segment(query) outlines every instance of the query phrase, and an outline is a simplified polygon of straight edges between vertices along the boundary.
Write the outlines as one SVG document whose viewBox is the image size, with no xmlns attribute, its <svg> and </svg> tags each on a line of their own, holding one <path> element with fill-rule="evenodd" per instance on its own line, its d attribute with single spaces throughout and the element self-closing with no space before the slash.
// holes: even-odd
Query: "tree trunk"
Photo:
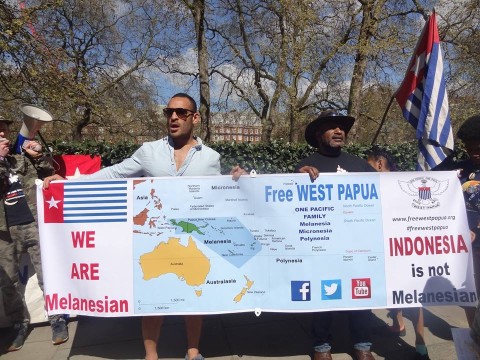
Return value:
<svg viewBox="0 0 480 360">
<path fill-rule="evenodd" d="M 295 119 L 295 112 L 293 106 L 290 106 L 289 115 L 289 141 L 291 142 L 295 142 L 297 137 L 296 132 L 296 128 L 298 128 L 294 125 L 296 124 Z"/>
<path fill-rule="evenodd" d="M 206 39 L 205 36 L 205 0 L 194 0 L 192 12 L 195 20 L 195 27 L 197 40 L 198 58 L 200 89 L 200 104 L 199 111 L 202 121 L 201 126 L 203 139 L 207 142 L 211 141 L 210 120 L 210 96 L 209 73 L 208 63 L 209 57 Z"/>
<path fill-rule="evenodd" d="M 261 119 L 262 127 L 262 134 L 261 138 L 262 142 L 267 142 L 271 140 L 274 125 L 272 120 L 270 104 L 267 104 L 262 107 Z"/>
<path fill-rule="evenodd" d="M 378 15 L 385 1 L 386 0 L 374 1 L 376 0 L 364 1 L 362 10 L 363 16 L 359 34 L 358 43 L 351 83 L 348 106 L 347 108 L 348 114 L 358 119 L 360 113 L 362 98 L 362 89 L 369 55 L 371 51 L 370 46 L 371 39 L 377 30 L 378 24 Z M 359 121 L 357 121 L 350 131 L 350 138 L 355 139 Z"/>
<path fill-rule="evenodd" d="M 82 117 L 77 123 L 75 127 L 74 131 L 72 135 L 74 141 L 81 141 L 83 137 L 82 134 L 82 130 L 90 123 L 92 111 L 91 107 L 87 104 L 86 104 L 83 112 Z"/>
</svg>

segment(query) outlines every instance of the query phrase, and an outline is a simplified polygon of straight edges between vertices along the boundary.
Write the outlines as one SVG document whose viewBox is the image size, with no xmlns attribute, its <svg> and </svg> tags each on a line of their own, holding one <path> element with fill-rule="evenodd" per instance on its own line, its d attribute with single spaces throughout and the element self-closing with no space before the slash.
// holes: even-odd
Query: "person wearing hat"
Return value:
<svg viewBox="0 0 480 360">
<path fill-rule="evenodd" d="M 308 144 L 317 149 L 315 153 L 300 161 L 296 168 L 296 172 L 308 173 L 313 182 L 318 176 L 320 172 L 372 172 L 376 171 L 365 160 L 342 151 L 346 141 L 346 136 L 354 124 L 355 118 L 338 114 L 334 109 L 322 113 L 306 127 L 305 138 Z M 375 360 L 370 350 L 371 345 L 370 328 L 371 310 L 357 310 L 355 311 L 344 311 L 348 314 L 351 338 L 354 344 L 354 352 L 356 360 Z M 316 312 L 313 317 L 312 329 L 314 341 L 314 360 L 332 360 L 331 345 L 332 336 L 330 332 L 330 328 L 333 318 L 334 312 Z"/>
<path fill-rule="evenodd" d="M 0 266 L 9 278 L 7 283 L 13 284 L 16 288 L 19 283 L 19 260 L 22 253 L 28 253 L 37 274 L 38 284 L 43 292 L 43 278 L 37 221 L 36 196 L 36 190 L 35 179 L 42 179 L 54 172 L 53 166 L 47 157 L 43 156 L 41 145 L 34 140 L 24 143 L 20 154 L 16 153 L 8 139 L 10 132 L 11 121 L 0 116 L 0 196 L 2 203 L 0 207 Z M 16 297 L 11 297 L 9 301 L 17 301 L 17 304 L 7 304 L 7 308 L 22 309 L 22 311 L 15 312 L 11 319 L 14 331 L 10 345 L 6 351 L 15 351 L 21 349 L 28 333 L 28 327 L 30 320 L 24 301 L 23 294 L 18 293 Z M 68 340 L 68 329 L 63 315 L 53 315 L 48 317 L 52 328 L 52 344 L 59 344 Z M 22 304 L 18 303 L 18 299 L 23 300 Z"/>
</svg>

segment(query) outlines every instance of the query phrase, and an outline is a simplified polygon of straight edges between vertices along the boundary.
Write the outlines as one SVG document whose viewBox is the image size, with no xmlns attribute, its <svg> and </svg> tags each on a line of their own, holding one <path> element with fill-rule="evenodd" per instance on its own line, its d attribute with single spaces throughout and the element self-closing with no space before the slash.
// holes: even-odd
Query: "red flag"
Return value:
<svg viewBox="0 0 480 360">
<path fill-rule="evenodd" d="M 64 182 L 60 183 L 51 183 L 48 189 L 43 189 L 44 207 L 44 223 L 64 223 Z"/>
<path fill-rule="evenodd" d="M 101 156 L 79 155 L 62 155 L 60 156 L 54 156 L 54 163 L 56 169 L 56 173 L 63 177 L 70 179 L 80 177 L 80 175 L 91 174 L 101 169 Z"/>
</svg>

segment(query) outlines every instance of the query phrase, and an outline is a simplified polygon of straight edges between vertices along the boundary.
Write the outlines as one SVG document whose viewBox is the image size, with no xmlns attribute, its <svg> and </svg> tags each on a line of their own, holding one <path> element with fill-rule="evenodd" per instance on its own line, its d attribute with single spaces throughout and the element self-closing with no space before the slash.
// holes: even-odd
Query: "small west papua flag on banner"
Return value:
<svg viewBox="0 0 480 360">
<path fill-rule="evenodd" d="M 43 190 L 44 200 L 44 223 L 84 223 L 127 222 L 127 181 L 67 181 L 60 183 L 54 183 L 50 184 L 49 188 Z"/>
<path fill-rule="evenodd" d="M 56 170 L 56 174 L 68 179 L 73 179 L 78 178 L 82 175 L 95 173 L 96 171 L 100 170 L 101 166 L 101 156 L 79 155 L 60 155 L 58 156 L 54 156 L 55 167 L 59 167 Z"/>
<path fill-rule="evenodd" d="M 407 121 L 415 128 L 419 146 L 417 169 L 421 171 L 429 170 L 442 162 L 452 151 L 454 146 L 445 81 L 443 74 L 443 62 L 435 14 L 432 13 L 422 32 L 404 79 L 395 96 Z"/>
</svg>

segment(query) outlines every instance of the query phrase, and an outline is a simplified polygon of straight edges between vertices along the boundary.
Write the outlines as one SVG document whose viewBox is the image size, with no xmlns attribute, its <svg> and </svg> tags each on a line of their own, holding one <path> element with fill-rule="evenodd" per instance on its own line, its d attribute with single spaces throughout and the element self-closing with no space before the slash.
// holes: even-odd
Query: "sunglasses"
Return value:
<svg viewBox="0 0 480 360">
<path fill-rule="evenodd" d="M 176 113 L 179 118 L 186 118 L 189 114 L 189 112 L 193 114 L 196 112 L 194 111 L 183 108 L 165 108 L 161 111 L 163 111 L 164 116 L 168 118 L 172 116 L 174 112 Z"/>
</svg>

